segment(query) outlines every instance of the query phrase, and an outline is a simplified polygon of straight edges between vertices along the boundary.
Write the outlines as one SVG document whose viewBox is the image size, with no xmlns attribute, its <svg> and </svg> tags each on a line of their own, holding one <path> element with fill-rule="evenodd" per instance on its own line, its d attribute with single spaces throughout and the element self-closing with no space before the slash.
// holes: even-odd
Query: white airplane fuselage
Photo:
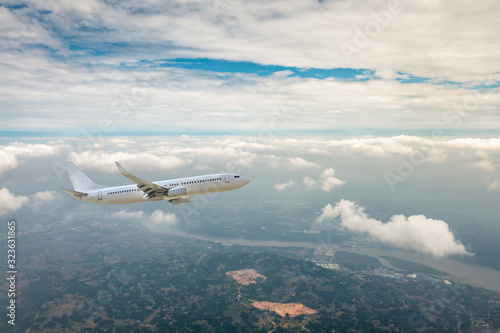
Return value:
<svg viewBox="0 0 500 333">
<path fill-rule="evenodd" d="M 177 199 L 180 203 L 184 203 L 182 199 L 195 195 L 206 194 L 234 190 L 247 185 L 249 181 L 237 175 L 228 173 L 224 174 L 214 174 L 190 177 L 151 182 L 163 187 L 172 189 L 185 188 L 185 192 L 180 195 L 161 195 L 150 198 L 147 194 L 138 188 L 137 184 L 102 188 L 86 192 L 86 196 L 74 196 L 75 199 L 86 202 L 106 204 L 126 204 L 150 201 L 155 201 L 168 200 L 175 204 Z"/>
</svg>

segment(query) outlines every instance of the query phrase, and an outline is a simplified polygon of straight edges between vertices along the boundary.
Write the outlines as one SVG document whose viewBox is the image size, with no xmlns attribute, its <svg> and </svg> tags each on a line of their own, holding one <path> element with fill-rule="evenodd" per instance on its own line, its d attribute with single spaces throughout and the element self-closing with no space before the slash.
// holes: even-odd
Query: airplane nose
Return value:
<svg viewBox="0 0 500 333">
<path fill-rule="evenodd" d="M 247 185 L 250 181 L 247 179 L 243 178 L 242 180 L 243 180 L 244 185 Z"/>
</svg>

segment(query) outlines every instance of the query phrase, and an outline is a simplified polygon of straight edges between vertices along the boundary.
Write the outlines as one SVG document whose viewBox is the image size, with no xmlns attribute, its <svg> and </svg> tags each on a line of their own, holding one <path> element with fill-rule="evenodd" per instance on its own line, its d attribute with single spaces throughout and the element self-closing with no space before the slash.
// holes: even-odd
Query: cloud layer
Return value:
<svg viewBox="0 0 500 333">
<path fill-rule="evenodd" d="M 357 206 L 354 202 L 347 200 L 341 200 L 334 206 L 328 204 L 322 210 L 321 214 L 316 221 L 322 223 L 339 217 L 343 226 L 352 231 L 365 233 L 377 240 L 388 245 L 401 248 L 408 249 L 438 257 L 454 254 L 463 255 L 470 255 L 462 244 L 456 240 L 447 223 L 441 220 L 436 220 L 428 218 L 422 215 L 417 215 L 406 217 L 402 215 L 394 215 L 386 224 L 380 221 L 369 217 L 365 212 L 363 207 Z"/>
<path fill-rule="evenodd" d="M 0 95 L 4 117 L 0 129 L 11 131 L 70 131 L 73 135 L 103 130 L 102 121 L 108 122 L 107 132 L 149 132 L 262 131 L 267 133 L 276 129 L 298 131 L 376 129 L 381 130 L 459 128 L 495 130 L 499 117 L 500 48 L 495 47 L 499 30 L 497 22 L 500 4 L 493 0 L 485 0 L 478 4 L 467 0 L 414 2 L 362 0 L 340 1 L 302 1 L 291 3 L 277 0 L 252 2 L 240 1 L 168 1 L 121 2 L 89 0 L 84 4 L 25 0 L 0 7 L 2 26 L 0 33 L 0 70 L 4 79 L 0 81 Z M 224 69 L 214 70 L 171 67 L 174 59 L 214 59 L 258 66 L 280 66 L 273 75 L 260 75 L 259 70 L 234 72 Z M 340 69 L 360 71 L 355 78 L 292 76 L 293 72 L 313 73 L 317 69 Z M 276 122 L 272 115 L 285 110 L 289 120 Z M 347 57 L 344 45 L 350 45 L 355 51 Z M 477 97 L 477 91 L 483 91 L 488 98 Z"/>
</svg>

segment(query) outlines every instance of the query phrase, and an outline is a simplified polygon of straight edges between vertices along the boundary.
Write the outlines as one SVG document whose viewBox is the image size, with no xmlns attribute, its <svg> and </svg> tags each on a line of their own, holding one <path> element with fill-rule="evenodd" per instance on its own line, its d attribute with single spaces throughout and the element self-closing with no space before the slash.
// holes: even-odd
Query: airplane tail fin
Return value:
<svg viewBox="0 0 500 333">
<path fill-rule="evenodd" d="M 103 188 L 106 186 L 99 185 L 95 183 L 89 178 L 71 161 L 66 161 L 66 167 L 71 181 L 74 189 L 77 192 L 86 192 Z"/>
</svg>

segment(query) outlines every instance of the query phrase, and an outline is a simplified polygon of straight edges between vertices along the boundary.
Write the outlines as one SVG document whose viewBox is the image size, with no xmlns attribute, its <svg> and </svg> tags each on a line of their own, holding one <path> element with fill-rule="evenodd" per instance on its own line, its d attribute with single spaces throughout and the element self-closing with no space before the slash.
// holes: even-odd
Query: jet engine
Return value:
<svg viewBox="0 0 500 333">
<path fill-rule="evenodd" d="M 179 198 L 169 200 L 172 204 L 176 205 L 180 204 L 189 203 L 190 201 L 190 197 L 188 196 L 184 196 Z"/>
<path fill-rule="evenodd" d="M 186 187 L 176 187 L 168 189 L 167 194 L 168 197 L 179 197 L 186 196 Z"/>
</svg>

